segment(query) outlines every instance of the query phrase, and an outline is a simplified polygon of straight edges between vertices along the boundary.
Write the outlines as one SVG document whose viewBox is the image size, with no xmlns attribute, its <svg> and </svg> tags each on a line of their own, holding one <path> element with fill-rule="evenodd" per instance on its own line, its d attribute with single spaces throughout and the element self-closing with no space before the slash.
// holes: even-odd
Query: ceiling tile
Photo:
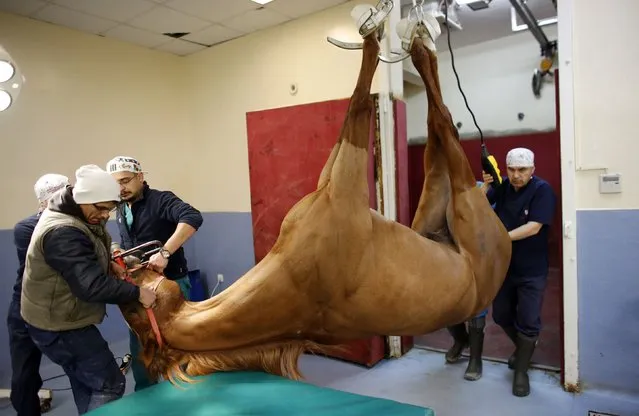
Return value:
<svg viewBox="0 0 639 416">
<path fill-rule="evenodd" d="M 86 32 L 98 34 L 117 26 L 116 22 L 96 17 L 59 6 L 50 4 L 33 15 L 35 18 L 52 23 L 64 26 Z"/>
<path fill-rule="evenodd" d="M 65 7 L 96 16 L 113 20 L 120 22 L 124 22 L 157 6 L 157 4 L 147 0 L 110 0 L 106 1 L 102 0 L 51 0 L 51 2 Z"/>
<path fill-rule="evenodd" d="M 185 41 L 177 39 L 171 41 L 155 48 L 155 49 L 164 51 L 168 52 L 182 56 L 188 55 L 199 51 L 205 49 L 205 47 Z"/>
<path fill-rule="evenodd" d="M 146 47 L 153 48 L 166 43 L 171 39 L 166 36 L 146 31 L 146 30 L 136 28 L 125 25 L 121 25 L 103 33 L 103 35 L 109 38 L 112 38 Z"/>
<path fill-rule="evenodd" d="M 23 15 L 30 15 L 40 9 L 44 7 L 47 3 L 41 0 L 22 0 L 18 1 L 14 0 L 0 0 L 0 10 L 11 13 Z"/>
<path fill-rule="evenodd" d="M 302 16 L 317 12 L 350 1 L 348 0 L 275 0 L 265 5 L 266 8 L 280 13 L 293 18 L 298 18 Z M 376 4 L 376 1 L 371 1 L 370 4 Z"/>
<path fill-rule="evenodd" d="M 186 36 L 183 38 L 196 42 L 208 45 L 212 45 L 244 35 L 242 32 L 214 24 L 214 25 L 199 32 L 193 33 Z"/>
<path fill-rule="evenodd" d="M 291 19 L 290 18 L 281 14 L 265 8 L 250 11 L 246 13 L 226 21 L 222 23 L 230 28 L 248 33 L 266 28 L 267 27 L 279 25 Z"/>
<path fill-rule="evenodd" d="M 254 10 L 261 6 L 249 0 L 169 0 L 166 4 L 166 6 L 184 13 L 218 23 L 249 11 Z"/>
<path fill-rule="evenodd" d="M 193 32 L 199 31 L 212 24 L 195 17 L 189 16 L 163 6 L 158 6 L 150 11 L 133 19 L 128 22 L 129 25 L 148 30 L 156 33 Z"/>
</svg>

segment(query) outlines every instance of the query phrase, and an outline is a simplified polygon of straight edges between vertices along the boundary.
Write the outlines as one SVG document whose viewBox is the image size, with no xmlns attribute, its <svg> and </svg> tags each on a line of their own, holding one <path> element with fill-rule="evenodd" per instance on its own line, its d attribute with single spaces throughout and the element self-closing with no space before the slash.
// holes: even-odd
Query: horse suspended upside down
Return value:
<svg viewBox="0 0 639 416">
<path fill-rule="evenodd" d="M 388 220 L 369 207 L 367 175 L 369 128 L 372 111 L 371 85 L 378 62 L 379 44 L 374 33 L 364 39 L 362 65 L 341 133 L 320 176 L 317 189 L 298 202 L 286 215 L 277 241 L 266 257 L 225 291 L 208 300 L 196 303 L 185 301 L 176 283 L 165 279 L 157 288 L 157 300 L 154 310 L 164 342 L 161 347 L 156 340 L 144 310 L 138 303 L 120 307 L 125 319 L 141 340 L 143 360 L 152 378 L 164 377 L 173 381 L 220 371 L 249 370 L 263 371 L 296 379 L 300 377 L 297 365 L 299 356 L 306 351 L 326 352 L 348 340 L 364 339 L 377 335 L 419 335 L 465 321 L 489 305 L 505 278 L 511 254 L 511 243 L 506 231 L 492 210 L 483 193 L 478 189 L 449 113 L 443 102 L 437 74 L 437 58 L 418 38 L 411 47 L 411 57 L 424 82 L 428 98 L 428 140 L 424 162 L 426 176 L 423 192 L 412 229 Z M 147 268 L 133 273 L 138 284 L 153 285 L 159 275 Z M 438 235 L 437 241 L 426 237 Z"/>
</svg>

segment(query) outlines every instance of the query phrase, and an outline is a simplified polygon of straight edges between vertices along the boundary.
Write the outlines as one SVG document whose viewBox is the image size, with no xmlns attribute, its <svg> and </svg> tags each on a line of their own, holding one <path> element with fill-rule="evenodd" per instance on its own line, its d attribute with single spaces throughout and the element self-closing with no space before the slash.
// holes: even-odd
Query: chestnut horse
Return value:
<svg viewBox="0 0 639 416">
<path fill-rule="evenodd" d="M 347 340 L 363 339 L 378 335 L 415 335 L 427 333 L 467 320 L 488 306 L 502 284 L 510 261 L 511 243 L 506 231 L 476 183 L 447 107 L 443 103 L 438 77 L 436 55 L 417 37 L 411 48 L 411 57 L 424 82 L 428 99 L 428 141 L 424 161 L 426 176 L 422 195 L 412 229 L 387 219 L 369 208 L 367 176 L 369 131 L 372 114 L 371 84 L 378 63 L 379 43 L 374 33 L 364 38 L 360 72 L 341 133 L 320 176 L 317 189 L 300 200 L 285 216 L 278 239 L 266 257 L 225 291 L 205 301 L 196 303 L 184 300 L 176 283 L 165 279 L 157 285 L 157 300 L 154 310 L 164 342 L 159 346 L 141 304 L 121 305 L 124 317 L 143 345 L 142 357 L 152 378 L 165 377 L 173 382 L 218 371 L 256 370 L 298 379 L 298 358 L 305 351 L 325 352 Z M 148 269 L 141 269 L 133 273 L 137 283 L 155 287 L 159 275 Z"/>
</svg>

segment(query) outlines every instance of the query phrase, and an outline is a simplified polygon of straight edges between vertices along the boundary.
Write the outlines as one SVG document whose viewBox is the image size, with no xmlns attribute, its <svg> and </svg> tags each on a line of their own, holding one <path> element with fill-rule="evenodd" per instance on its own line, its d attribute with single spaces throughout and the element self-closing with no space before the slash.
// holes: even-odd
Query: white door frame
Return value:
<svg viewBox="0 0 639 416">
<path fill-rule="evenodd" d="M 381 210 L 381 214 L 390 220 L 397 221 L 396 186 L 396 164 L 395 133 L 393 99 L 403 97 L 403 63 L 391 64 L 380 62 L 378 84 L 379 94 L 379 125 L 381 160 L 381 170 L 379 178 L 382 185 L 382 192 L 380 196 L 378 187 L 378 206 Z M 391 51 L 402 48 L 399 37 L 387 35 L 382 41 L 380 47 L 382 53 L 386 56 L 391 56 Z M 389 348 L 389 357 L 399 358 L 402 354 L 401 343 L 401 336 L 387 336 L 386 341 Z M 393 33 L 401 18 L 400 7 L 394 7 L 386 23 L 386 33 Z M 384 200 L 383 205 L 379 204 L 380 199 Z"/>
<path fill-rule="evenodd" d="M 576 175 L 575 156 L 575 128 L 573 78 L 573 20 L 574 0 L 562 0 L 557 2 L 558 12 L 558 59 L 559 75 L 560 141 L 562 195 L 563 257 L 563 304 L 564 320 L 563 325 L 564 341 L 564 365 L 563 372 L 564 388 L 568 391 L 579 391 L 578 301 L 577 259 L 576 224 L 576 192 L 575 179 Z"/>
</svg>

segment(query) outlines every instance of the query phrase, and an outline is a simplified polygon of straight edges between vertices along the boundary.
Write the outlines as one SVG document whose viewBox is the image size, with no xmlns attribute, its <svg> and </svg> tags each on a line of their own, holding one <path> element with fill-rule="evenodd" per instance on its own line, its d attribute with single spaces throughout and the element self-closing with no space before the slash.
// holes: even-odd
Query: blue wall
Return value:
<svg viewBox="0 0 639 416">
<path fill-rule="evenodd" d="M 639 210 L 601 210 L 597 211 L 577 211 L 578 284 L 579 290 L 579 359 L 580 377 L 585 389 L 601 389 L 638 394 L 639 390 L 639 263 Z"/>
<path fill-rule="evenodd" d="M 190 271 L 198 268 L 207 280 L 209 293 L 214 288 L 217 281 L 217 274 L 223 274 L 224 282 L 219 285 L 216 294 L 228 287 L 251 268 L 255 265 L 251 213 L 203 213 L 204 221 L 202 226 L 192 239 L 184 246 Z"/>
<path fill-rule="evenodd" d="M 208 282 L 209 291 L 213 289 L 219 272 L 224 275 L 224 282 L 217 288 L 216 293 L 228 287 L 254 265 L 254 258 L 251 213 L 203 213 L 204 222 L 201 228 L 187 244 L 185 248 L 190 270 L 199 269 Z M 14 244 L 12 230 L 0 230 L 0 307 L 2 319 L 0 323 L 0 388 L 9 388 L 11 367 L 8 349 L 8 334 L 6 324 L 6 316 L 18 265 Z M 112 343 L 128 339 L 128 329 L 117 307 L 109 304 L 107 312 L 108 316 L 100 326 L 100 330 L 107 341 Z M 115 240 L 120 240 L 115 223 L 111 221 L 108 225 L 109 230 Z M 43 361 L 43 366 L 49 365 L 48 359 Z"/>
</svg>

